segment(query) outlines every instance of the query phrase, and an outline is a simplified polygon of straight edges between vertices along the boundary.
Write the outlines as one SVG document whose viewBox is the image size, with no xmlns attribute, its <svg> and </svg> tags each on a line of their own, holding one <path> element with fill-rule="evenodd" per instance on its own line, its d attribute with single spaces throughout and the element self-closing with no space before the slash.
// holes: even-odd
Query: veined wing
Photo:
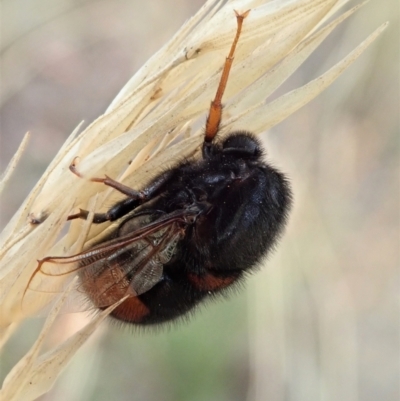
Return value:
<svg viewBox="0 0 400 401">
<path fill-rule="evenodd" d="M 199 211 L 195 209 L 182 209 L 166 214 L 151 222 L 125 235 L 101 243 L 87 250 L 71 256 L 63 257 L 56 257 L 50 256 L 40 260 L 36 269 L 29 281 L 25 291 L 37 291 L 50 294 L 63 290 L 51 284 L 61 276 L 67 276 L 75 272 L 79 273 L 80 279 L 78 290 L 85 292 L 97 307 L 105 307 L 114 303 L 126 295 L 136 296 L 149 290 L 161 279 L 164 265 L 172 258 L 177 244 L 184 234 L 186 228 L 195 218 Z"/>
</svg>

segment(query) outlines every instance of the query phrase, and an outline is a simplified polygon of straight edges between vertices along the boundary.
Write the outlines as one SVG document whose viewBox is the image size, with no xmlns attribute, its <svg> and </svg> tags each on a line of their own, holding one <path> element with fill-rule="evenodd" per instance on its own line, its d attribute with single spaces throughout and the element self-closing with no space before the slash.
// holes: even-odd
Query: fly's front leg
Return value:
<svg viewBox="0 0 400 401">
<path fill-rule="evenodd" d="M 120 201 L 113 206 L 105 213 L 95 213 L 93 219 L 93 224 L 99 224 L 108 221 L 114 221 L 124 216 L 139 206 L 160 193 L 164 190 L 166 184 L 171 177 L 173 171 L 167 171 L 161 174 L 144 189 L 142 191 L 138 191 L 123 184 L 107 176 L 104 178 L 92 178 L 90 181 L 104 184 L 113 188 L 127 196 L 127 198 Z M 89 212 L 80 208 L 80 212 L 69 216 L 67 220 L 72 220 L 78 218 L 87 219 Z M 70 166 L 70 171 L 82 179 L 83 177 L 77 170 L 74 161 Z"/>
<path fill-rule="evenodd" d="M 233 61 L 236 48 L 242 29 L 243 22 L 251 10 L 248 10 L 242 14 L 235 11 L 237 22 L 237 28 L 235 37 L 231 45 L 230 51 L 225 61 L 218 88 L 213 101 L 212 100 L 206 122 L 205 134 L 202 152 L 203 154 L 203 158 L 207 158 L 210 154 L 211 144 L 213 140 L 218 133 L 222 115 L 222 98 L 225 91 Z"/>
</svg>

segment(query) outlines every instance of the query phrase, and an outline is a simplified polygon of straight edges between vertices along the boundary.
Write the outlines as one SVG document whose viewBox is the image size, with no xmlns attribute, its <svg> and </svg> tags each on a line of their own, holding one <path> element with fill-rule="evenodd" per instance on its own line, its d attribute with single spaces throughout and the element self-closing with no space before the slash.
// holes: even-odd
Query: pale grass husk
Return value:
<svg viewBox="0 0 400 401">
<path fill-rule="evenodd" d="M 86 341 L 101 323 L 117 306 L 123 302 L 126 298 L 122 299 L 113 305 L 95 316 L 85 327 L 78 331 L 61 344 L 42 354 L 40 352 L 47 336 L 51 330 L 55 320 L 67 299 L 69 292 L 73 289 L 76 279 L 74 279 L 53 306 L 45 322 L 42 330 L 38 338 L 28 352 L 14 367 L 5 379 L 0 395 L 5 400 L 9 400 L 28 401 L 36 398 L 50 390 L 58 376 L 75 353 Z"/>
<path fill-rule="evenodd" d="M 236 27 L 233 9 L 240 11 L 252 9 L 245 21 L 230 79 L 224 98 L 223 134 L 239 128 L 259 133 L 274 126 L 315 97 L 335 80 L 376 38 L 388 24 L 383 24 L 352 52 L 323 75 L 269 103 L 264 102 L 302 63 L 326 37 L 334 29 L 364 3 L 326 23 L 348 1 L 318 0 L 264 1 L 228 1 L 221 9 L 218 1 L 210 0 L 181 29 L 178 33 L 137 72 L 121 91 L 105 113 L 78 135 L 79 126 L 71 135 L 34 189 L 1 235 L 0 288 L 0 326 L 5 336 L 9 326 L 14 325 L 26 317 L 34 315 L 52 301 L 56 294 L 47 294 L 26 290 L 27 284 L 37 266 L 36 260 L 49 255 L 71 255 L 109 228 L 107 224 L 91 227 L 89 222 L 74 221 L 65 236 L 56 243 L 55 240 L 65 225 L 66 218 L 76 206 L 91 210 L 102 210 L 121 196 L 115 192 L 98 184 L 92 184 L 71 174 L 68 167 L 78 155 L 78 170 L 86 177 L 102 176 L 106 174 L 136 188 L 140 188 L 156 172 L 180 158 L 196 154 L 200 148 L 203 122 L 220 77 L 220 73 Z M 10 374 L 3 387 L 2 394 L 14 394 L 9 399 L 33 399 L 50 388 L 58 373 L 53 375 L 51 382 L 46 382 L 48 367 L 38 352 L 41 339 Z M 78 335 L 49 354 L 49 361 L 59 357 L 60 371 L 70 359 L 61 357 L 68 346 L 71 351 L 69 357 L 83 343 Z M 102 313 L 83 332 L 89 335 L 103 318 Z M 68 276 L 61 276 L 56 280 L 52 278 L 52 284 L 62 289 Z M 38 275 L 37 289 L 47 286 L 47 277 Z M 55 306 L 43 332 L 47 332 L 54 315 Z M 14 393 L 16 379 L 22 387 Z M 10 171 L 16 164 L 12 161 Z M 31 224 L 32 220 L 41 224 Z"/>
</svg>

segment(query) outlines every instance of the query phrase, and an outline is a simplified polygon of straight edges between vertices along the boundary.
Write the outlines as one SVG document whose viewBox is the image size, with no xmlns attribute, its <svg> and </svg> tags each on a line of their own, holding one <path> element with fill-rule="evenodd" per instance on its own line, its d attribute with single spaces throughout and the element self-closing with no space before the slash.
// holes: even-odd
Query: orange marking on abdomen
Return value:
<svg viewBox="0 0 400 401">
<path fill-rule="evenodd" d="M 123 321 L 135 323 L 140 323 L 142 319 L 150 313 L 150 311 L 147 307 L 138 297 L 134 296 L 129 298 L 125 301 L 112 312 L 111 315 L 112 316 Z"/>
<path fill-rule="evenodd" d="M 202 276 L 193 274 L 189 274 L 188 277 L 189 281 L 198 289 L 204 291 L 211 291 L 221 289 L 226 287 L 233 283 L 238 277 L 235 275 L 228 277 L 217 277 L 210 273 Z"/>
<path fill-rule="evenodd" d="M 93 303 L 98 307 L 109 306 L 120 300 L 126 295 L 130 295 L 134 296 L 137 295 L 130 287 L 124 272 L 120 269 L 118 265 L 116 265 L 106 269 L 98 275 L 89 269 L 80 273 L 81 286 Z"/>
<path fill-rule="evenodd" d="M 138 298 L 136 292 L 132 289 L 124 271 L 116 264 L 106 269 L 100 275 L 95 275 L 91 270 L 83 271 L 80 276 L 83 289 L 94 304 L 96 306 L 103 310 L 127 295 L 131 295 L 109 315 L 113 317 L 127 322 L 138 323 L 151 312 L 148 307 Z"/>
</svg>

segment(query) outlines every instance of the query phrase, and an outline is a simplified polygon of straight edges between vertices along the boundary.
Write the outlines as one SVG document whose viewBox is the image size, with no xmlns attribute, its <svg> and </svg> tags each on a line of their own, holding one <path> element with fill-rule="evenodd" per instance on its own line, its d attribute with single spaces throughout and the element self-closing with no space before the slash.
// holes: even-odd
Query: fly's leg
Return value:
<svg viewBox="0 0 400 401">
<path fill-rule="evenodd" d="M 230 52 L 226 58 L 223 70 L 215 97 L 211 103 L 206 123 L 205 134 L 203 146 L 203 156 L 206 156 L 209 152 L 210 145 L 218 132 L 222 114 L 222 99 L 227 83 L 232 64 L 233 64 L 235 50 L 242 30 L 243 21 L 249 14 L 250 10 L 248 10 L 240 15 L 236 10 L 235 12 L 237 20 L 237 27 L 236 34 L 231 46 Z"/>
<path fill-rule="evenodd" d="M 174 171 L 166 171 L 150 183 L 151 184 L 141 191 L 138 191 L 123 184 L 107 176 L 104 178 L 91 178 L 90 181 L 104 184 L 113 188 L 127 196 L 127 198 L 122 200 L 114 205 L 105 213 L 95 213 L 93 219 L 93 224 L 99 224 L 108 221 L 114 221 L 124 216 L 142 204 L 163 191 L 167 182 L 168 182 Z M 69 216 L 67 220 L 71 220 L 79 218 L 86 219 L 89 213 L 87 210 L 80 209 L 80 212 Z M 71 172 L 81 178 L 83 178 L 77 169 L 74 161 L 70 166 Z"/>
</svg>

